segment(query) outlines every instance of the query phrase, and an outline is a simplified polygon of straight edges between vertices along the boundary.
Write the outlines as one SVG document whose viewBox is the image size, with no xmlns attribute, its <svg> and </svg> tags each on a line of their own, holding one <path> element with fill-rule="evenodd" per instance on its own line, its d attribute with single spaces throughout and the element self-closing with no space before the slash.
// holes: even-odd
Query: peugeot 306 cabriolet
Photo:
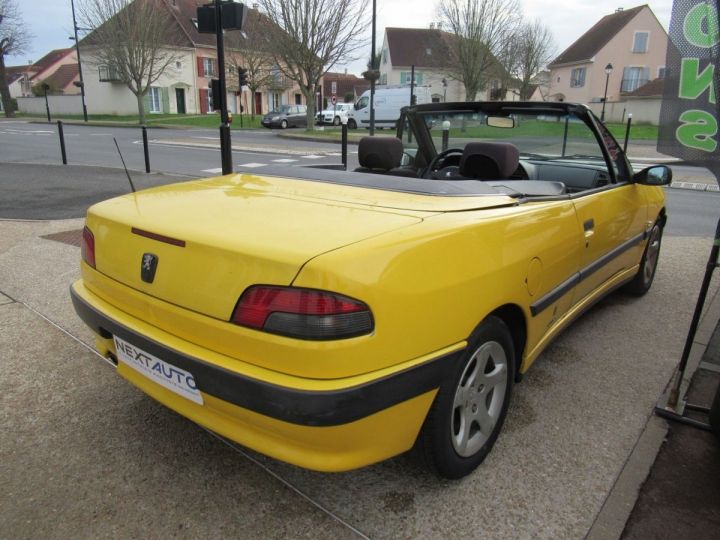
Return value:
<svg viewBox="0 0 720 540">
<path fill-rule="evenodd" d="M 672 177 L 669 168 L 657 165 L 634 173 L 626 155 L 606 127 L 584 106 L 562 103 L 491 103 L 424 104 L 404 109 L 395 137 L 366 137 L 358 145 L 359 168 L 352 172 L 294 167 L 257 174 L 241 173 L 150 189 L 105 201 L 89 208 L 82 243 L 82 278 L 70 288 L 76 311 L 95 333 L 99 352 L 117 366 L 117 373 L 166 406 L 220 435 L 272 457 L 317 471 L 342 471 L 375 463 L 415 447 L 436 474 L 455 479 L 472 472 L 490 451 L 502 427 L 515 384 L 557 334 L 595 302 L 618 287 L 640 296 L 650 288 L 656 270 L 666 212 L 663 188 Z"/>
</svg>

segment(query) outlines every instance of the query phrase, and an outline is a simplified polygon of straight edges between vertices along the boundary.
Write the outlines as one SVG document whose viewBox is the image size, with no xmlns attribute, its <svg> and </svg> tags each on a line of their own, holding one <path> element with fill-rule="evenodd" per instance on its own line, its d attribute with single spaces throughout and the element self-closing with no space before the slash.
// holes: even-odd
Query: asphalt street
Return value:
<svg viewBox="0 0 720 540">
<path fill-rule="evenodd" d="M 217 130 L 203 129 L 181 130 L 148 128 L 151 171 L 198 177 L 219 174 L 221 165 Z M 338 144 L 315 142 L 305 143 L 279 137 L 271 130 L 248 130 L 240 132 L 232 131 L 233 161 L 235 171 L 254 170 L 276 163 L 301 166 L 324 164 L 340 164 L 341 150 Z M 132 128 L 65 125 L 63 129 L 68 163 L 122 168 L 122 163 L 112 138 L 116 139 L 128 169 L 145 170 L 141 128 Z M 11 121 L 0 121 L 0 162 L 62 163 L 57 124 L 29 123 L 23 120 Z M 356 146 L 349 149 L 349 167 L 357 167 Z"/>
</svg>

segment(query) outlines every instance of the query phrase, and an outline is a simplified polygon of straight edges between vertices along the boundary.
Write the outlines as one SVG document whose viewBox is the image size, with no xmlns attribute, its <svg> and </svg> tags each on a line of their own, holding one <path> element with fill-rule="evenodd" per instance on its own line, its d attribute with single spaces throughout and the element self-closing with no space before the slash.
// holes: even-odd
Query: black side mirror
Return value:
<svg viewBox="0 0 720 540">
<path fill-rule="evenodd" d="M 633 176 L 633 182 L 643 185 L 656 186 L 662 186 L 669 185 L 672 180 L 672 170 L 668 167 L 664 165 L 651 166 L 640 171 Z"/>
</svg>

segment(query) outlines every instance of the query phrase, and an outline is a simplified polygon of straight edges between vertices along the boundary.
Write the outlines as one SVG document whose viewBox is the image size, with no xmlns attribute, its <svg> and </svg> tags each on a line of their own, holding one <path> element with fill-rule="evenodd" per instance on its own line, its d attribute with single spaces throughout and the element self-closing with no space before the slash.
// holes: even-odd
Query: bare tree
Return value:
<svg viewBox="0 0 720 540">
<path fill-rule="evenodd" d="M 253 118 L 261 111 L 256 111 L 254 95 L 261 89 L 272 87 L 277 81 L 277 71 L 273 51 L 274 36 L 278 33 L 278 29 L 264 16 L 255 10 L 250 10 L 245 25 L 246 30 L 239 32 L 229 32 L 224 36 L 228 52 L 227 63 L 233 67 L 236 75 L 241 68 L 247 69 L 247 86 L 251 95 L 250 111 Z"/>
<path fill-rule="evenodd" d="M 298 84 L 307 104 L 307 125 L 312 127 L 315 113 L 315 92 L 322 76 L 336 64 L 354 59 L 354 55 L 364 43 L 361 37 L 368 24 L 367 0 L 260 0 L 260 5 L 265 15 L 281 30 L 275 37 L 273 52 L 278 69 L 287 77 Z"/>
<path fill-rule="evenodd" d="M 32 36 L 28 31 L 19 13 L 15 0 L 0 0 L 0 95 L 4 111 L 6 117 L 14 117 L 14 108 L 12 103 L 6 76 L 5 63 L 5 56 L 12 54 L 19 54 L 25 51 L 28 46 Z"/>
<path fill-rule="evenodd" d="M 555 49 L 552 33 L 540 20 L 523 23 L 518 34 L 516 52 L 516 60 L 513 72 L 519 83 L 520 100 L 530 100 L 532 82 L 533 78 L 552 60 Z"/>
<path fill-rule="evenodd" d="M 452 43 L 457 66 L 453 76 L 465 86 L 466 100 L 473 101 L 479 91 L 485 88 L 490 78 L 498 75 L 498 64 L 495 54 L 500 52 L 507 44 L 509 36 L 515 32 L 520 20 L 520 12 L 518 0 L 440 0 L 438 11 L 445 28 L 456 36 Z"/>
<path fill-rule="evenodd" d="M 152 84 L 156 82 L 169 66 L 179 58 L 168 46 L 172 46 L 175 38 L 172 30 L 174 23 L 163 0 L 85 0 L 79 10 L 82 23 L 93 30 L 80 44 L 85 46 L 92 63 L 106 68 L 115 76 L 119 77 L 136 97 L 140 125 L 145 122 L 144 98 Z"/>
</svg>

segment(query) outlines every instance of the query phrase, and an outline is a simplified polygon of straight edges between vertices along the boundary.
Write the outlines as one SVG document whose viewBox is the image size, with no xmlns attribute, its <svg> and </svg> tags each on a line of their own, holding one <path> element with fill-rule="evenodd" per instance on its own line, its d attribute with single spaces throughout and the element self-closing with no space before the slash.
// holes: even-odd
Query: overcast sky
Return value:
<svg viewBox="0 0 720 540">
<path fill-rule="evenodd" d="M 521 0 L 526 19 L 541 19 L 550 29 L 554 37 L 556 52 L 560 53 L 602 17 L 613 12 L 620 7 L 627 9 L 637 6 L 642 2 L 625 4 L 618 0 L 565 0 L 562 4 L 557 0 Z M 18 0 L 19 7 L 30 30 L 34 35 L 31 50 L 22 55 L 6 58 L 6 65 L 13 65 L 36 61 L 52 49 L 68 47 L 74 43 L 67 38 L 72 35 L 72 15 L 69 0 Z M 381 48 L 385 26 L 427 28 L 437 17 L 436 0 L 377 0 L 377 49 Z M 664 27 L 668 28 L 673 0 L 650 0 L 649 5 Z M 350 72 L 358 74 L 365 69 L 369 51 L 369 46 L 363 60 L 352 62 L 347 66 Z M 336 66 L 332 71 L 340 71 L 344 66 Z M 366 35 L 370 43 L 370 29 Z M 369 10 L 373 1 L 368 0 Z"/>
</svg>

